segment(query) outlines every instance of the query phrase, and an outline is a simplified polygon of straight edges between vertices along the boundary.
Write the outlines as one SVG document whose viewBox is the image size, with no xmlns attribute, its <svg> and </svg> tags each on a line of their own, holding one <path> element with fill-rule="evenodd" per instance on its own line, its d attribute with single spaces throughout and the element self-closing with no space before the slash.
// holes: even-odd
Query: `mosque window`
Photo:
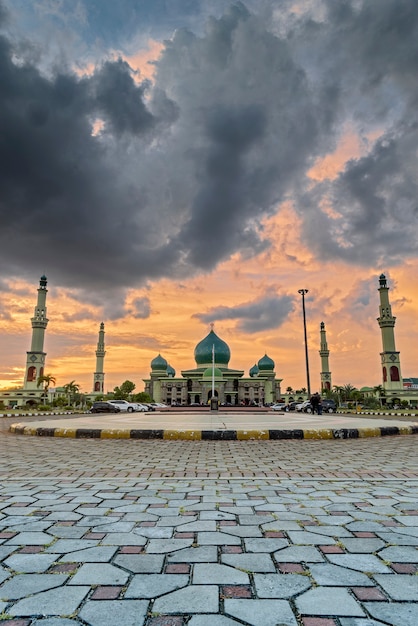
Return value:
<svg viewBox="0 0 418 626">
<path fill-rule="evenodd" d="M 391 366 L 390 371 L 390 375 L 391 381 L 398 381 L 400 380 L 399 375 L 399 371 L 397 367 L 395 366 Z"/>
<path fill-rule="evenodd" d="M 32 366 L 28 368 L 27 379 L 28 382 L 32 382 L 35 381 L 36 377 L 36 367 Z"/>
<path fill-rule="evenodd" d="M 386 367 L 383 367 L 383 382 L 387 382 L 387 372 Z"/>
</svg>

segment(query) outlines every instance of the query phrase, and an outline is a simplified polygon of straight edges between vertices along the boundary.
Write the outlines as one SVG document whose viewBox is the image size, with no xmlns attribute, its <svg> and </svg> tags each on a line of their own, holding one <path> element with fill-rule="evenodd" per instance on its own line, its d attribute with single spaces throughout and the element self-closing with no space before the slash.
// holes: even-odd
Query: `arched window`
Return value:
<svg viewBox="0 0 418 626">
<path fill-rule="evenodd" d="M 30 366 L 27 373 L 27 380 L 28 382 L 32 382 L 36 380 L 36 367 L 34 366 Z"/>
<path fill-rule="evenodd" d="M 387 382 L 387 370 L 385 366 L 383 368 L 383 382 Z"/>
<path fill-rule="evenodd" d="M 400 380 L 399 375 L 399 371 L 397 366 L 391 366 L 390 369 L 390 377 L 391 381 L 398 381 Z"/>
<path fill-rule="evenodd" d="M 326 381 L 324 385 L 325 390 L 330 390 L 330 382 L 328 381 Z"/>
<path fill-rule="evenodd" d="M 94 391 L 100 391 L 100 382 L 98 381 L 96 381 L 94 387 Z"/>
</svg>

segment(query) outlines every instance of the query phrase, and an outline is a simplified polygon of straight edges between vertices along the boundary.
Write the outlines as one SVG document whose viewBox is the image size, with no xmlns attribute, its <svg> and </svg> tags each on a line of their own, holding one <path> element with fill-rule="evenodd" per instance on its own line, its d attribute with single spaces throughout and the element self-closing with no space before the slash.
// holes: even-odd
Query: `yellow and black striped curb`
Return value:
<svg viewBox="0 0 418 626">
<path fill-rule="evenodd" d="M 206 441 L 225 440 L 229 441 L 250 440 L 310 440 L 315 439 L 320 440 L 353 439 L 371 437 L 418 434 L 418 425 L 369 427 L 361 428 L 317 429 L 287 429 L 279 430 L 275 429 L 219 430 L 141 429 L 106 429 L 33 427 L 21 424 L 14 424 L 9 427 L 11 433 L 44 437 L 56 437 L 106 439 L 176 440 L 197 440 Z"/>
</svg>

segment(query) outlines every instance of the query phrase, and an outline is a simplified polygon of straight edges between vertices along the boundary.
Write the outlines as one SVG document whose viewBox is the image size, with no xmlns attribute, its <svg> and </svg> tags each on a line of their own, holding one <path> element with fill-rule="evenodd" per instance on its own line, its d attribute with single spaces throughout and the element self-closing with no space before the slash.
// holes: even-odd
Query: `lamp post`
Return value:
<svg viewBox="0 0 418 626">
<path fill-rule="evenodd" d="M 311 394 L 310 386 L 309 365 L 308 352 L 307 335 L 306 324 L 305 301 L 305 296 L 309 291 L 306 289 L 301 289 L 297 291 L 302 297 L 303 324 L 304 330 L 305 355 L 306 367 L 307 386 L 308 398 Z"/>
</svg>

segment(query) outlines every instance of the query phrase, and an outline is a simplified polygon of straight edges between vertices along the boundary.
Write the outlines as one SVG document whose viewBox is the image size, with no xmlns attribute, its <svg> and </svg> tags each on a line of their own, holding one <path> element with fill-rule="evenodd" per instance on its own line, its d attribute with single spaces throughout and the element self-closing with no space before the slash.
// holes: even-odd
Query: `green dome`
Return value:
<svg viewBox="0 0 418 626">
<path fill-rule="evenodd" d="M 203 378 L 212 378 L 212 367 L 208 367 L 204 372 L 203 374 Z M 222 371 L 218 368 L 215 367 L 214 370 L 214 376 L 215 378 L 219 378 L 223 377 Z"/>
<path fill-rule="evenodd" d="M 254 365 L 249 371 L 250 378 L 251 377 L 255 377 L 259 373 L 259 369 L 257 365 L 258 364 L 254 364 Z"/>
<path fill-rule="evenodd" d="M 151 362 L 151 367 L 152 371 L 165 371 L 167 370 L 168 364 L 166 360 L 159 354 L 158 355 L 158 356 L 154 358 Z"/>
<path fill-rule="evenodd" d="M 167 376 L 171 377 L 175 377 L 176 373 L 174 369 L 171 365 L 168 365 L 167 368 Z"/>
<path fill-rule="evenodd" d="M 212 329 L 209 334 L 200 342 L 195 346 L 194 355 L 197 366 L 204 366 L 212 363 L 212 350 L 214 346 L 215 359 L 214 357 L 215 364 L 227 367 L 230 359 L 230 350 L 227 344 L 215 334 L 215 333 Z"/>
<path fill-rule="evenodd" d="M 273 360 L 265 354 L 258 362 L 258 367 L 260 371 L 273 371 L 275 366 L 275 364 Z"/>
</svg>

